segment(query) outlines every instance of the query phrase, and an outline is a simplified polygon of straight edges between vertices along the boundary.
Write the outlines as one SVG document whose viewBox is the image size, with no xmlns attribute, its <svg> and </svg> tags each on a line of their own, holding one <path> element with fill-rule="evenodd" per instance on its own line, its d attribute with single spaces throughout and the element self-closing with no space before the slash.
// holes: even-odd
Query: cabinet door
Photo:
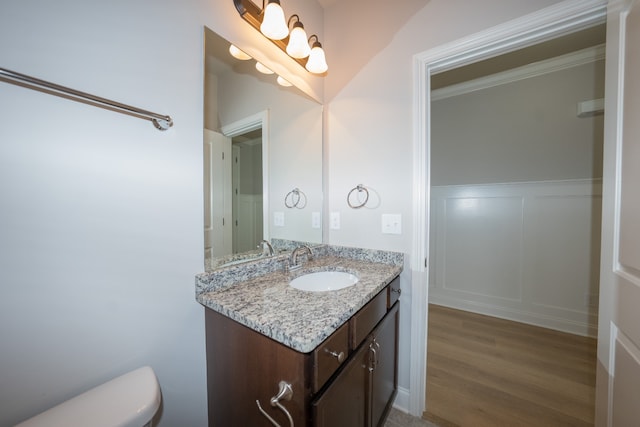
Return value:
<svg viewBox="0 0 640 427">
<path fill-rule="evenodd" d="M 307 426 L 309 397 L 311 393 L 305 367 L 310 364 L 307 360 L 307 356 L 272 340 L 210 309 L 205 310 L 209 427 L 273 427 L 269 420 L 260 412 L 256 400 L 260 402 L 263 409 L 282 426 L 289 426 L 288 420 L 283 412 L 278 408 L 270 405 L 270 399 L 279 392 L 279 382 L 283 380 L 291 384 L 293 391 L 292 400 L 281 402 L 289 411 L 297 427 Z"/>
<path fill-rule="evenodd" d="M 356 427 L 365 425 L 365 405 L 366 391 L 364 386 L 366 382 L 368 354 L 368 346 L 363 345 L 355 354 L 340 373 L 320 396 L 312 403 L 314 423 L 314 427 Z"/>
<path fill-rule="evenodd" d="M 399 319 L 399 306 L 397 302 L 374 331 L 370 339 L 371 344 L 366 347 L 374 349 L 373 370 L 368 378 L 370 382 L 368 404 L 370 405 L 371 427 L 379 427 L 383 425 L 389 410 L 390 410 L 397 392 L 397 360 L 398 356 L 397 339 Z"/>
</svg>

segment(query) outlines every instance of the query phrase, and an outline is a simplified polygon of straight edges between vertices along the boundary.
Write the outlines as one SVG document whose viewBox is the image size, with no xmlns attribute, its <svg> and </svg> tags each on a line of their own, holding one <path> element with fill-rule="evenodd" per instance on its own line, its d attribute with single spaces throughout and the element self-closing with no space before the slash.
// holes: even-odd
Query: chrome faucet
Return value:
<svg viewBox="0 0 640 427">
<path fill-rule="evenodd" d="M 273 256 L 274 254 L 274 250 L 271 244 L 266 240 L 262 240 L 258 246 L 259 247 L 263 246 L 262 247 L 263 251 L 263 255 L 269 256 Z"/>
<path fill-rule="evenodd" d="M 311 259 L 313 255 L 312 251 L 310 247 L 306 245 L 302 245 L 295 248 L 292 253 L 290 257 L 289 269 L 294 270 L 300 268 L 302 264 L 298 265 L 297 257 L 303 252 L 308 252 L 308 259 Z"/>
</svg>

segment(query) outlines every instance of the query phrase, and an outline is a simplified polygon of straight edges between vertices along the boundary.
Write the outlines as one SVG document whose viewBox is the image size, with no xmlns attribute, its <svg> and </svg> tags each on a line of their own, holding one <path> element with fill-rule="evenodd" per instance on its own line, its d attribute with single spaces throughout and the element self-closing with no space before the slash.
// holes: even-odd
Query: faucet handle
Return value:
<svg viewBox="0 0 640 427">
<path fill-rule="evenodd" d="M 262 247 L 263 251 L 263 255 L 273 256 L 274 254 L 274 250 L 271 244 L 266 240 L 262 240 L 258 246 L 257 245 L 258 248 Z"/>
<path fill-rule="evenodd" d="M 298 263 L 298 259 L 299 254 L 305 251 L 308 253 L 308 259 L 310 259 L 314 256 L 310 247 L 306 245 L 302 245 L 295 248 L 292 252 L 290 258 L 289 265 L 289 269 L 292 270 L 300 268 L 302 265 Z"/>
</svg>

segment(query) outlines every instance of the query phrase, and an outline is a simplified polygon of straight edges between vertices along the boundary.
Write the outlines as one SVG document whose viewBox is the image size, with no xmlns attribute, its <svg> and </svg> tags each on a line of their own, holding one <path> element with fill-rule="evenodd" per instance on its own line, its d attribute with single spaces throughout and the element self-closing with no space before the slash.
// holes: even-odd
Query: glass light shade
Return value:
<svg viewBox="0 0 640 427">
<path fill-rule="evenodd" d="M 300 59 L 305 58 L 310 54 L 311 49 L 307 40 L 307 36 L 303 26 L 300 22 L 296 22 L 290 34 L 289 38 L 289 42 L 286 48 L 286 51 L 291 57 Z"/>
<path fill-rule="evenodd" d="M 287 87 L 289 87 L 293 85 L 288 81 L 280 76 L 278 76 L 277 79 L 277 83 L 282 86 Z"/>
<path fill-rule="evenodd" d="M 264 74 L 273 74 L 274 72 L 270 69 L 259 62 L 256 62 L 255 68 L 260 72 Z"/>
<path fill-rule="evenodd" d="M 281 40 L 287 37 L 289 33 L 288 28 L 283 11 L 279 3 L 279 0 L 269 0 L 269 2 L 265 8 L 263 20 L 260 27 L 260 31 L 267 37 L 274 40 Z"/>
<path fill-rule="evenodd" d="M 315 42 L 312 48 L 308 59 L 305 68 L 310 72 L 316 74 L 322 74 L 328 70 L 328 66 L 326 62 L 325 55 L 320 43 L 319 42 Z"/>
<path fill-rule="evenodd" d="M 242 60 L 247 60 L 251 59 L 251 56 L 250 56 L 235 46 L 235 45 L 231 44 L 229 48 L 229 51 L 232 56 L 237 59 Z"/>
</svg>

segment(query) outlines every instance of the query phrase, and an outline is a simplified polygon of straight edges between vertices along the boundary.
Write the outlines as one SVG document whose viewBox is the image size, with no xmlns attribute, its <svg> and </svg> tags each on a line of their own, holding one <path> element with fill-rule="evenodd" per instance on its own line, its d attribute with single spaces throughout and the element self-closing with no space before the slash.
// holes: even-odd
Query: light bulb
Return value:
<svg viewBox="0 0 640 427">
<path fill-rule="evenodd" d="M 328 70 L 328 66 L 326 62 L 325 55 L 321 45 L 317 40 L 311 49 L 311 51 L 305 67 L 309 72 L 316 74 L 322 74 Z"/>
<path fill-rule="evenodd" d="M 281 40 L 287 37 L 289 33 L 285 19 L 284 12 L 281 7 L 279 0 L 270 0 L 264 10 L 264 17 L 259 30 L 267 37 L 274 40 Z"/>
<path fill-rule="evenodd" d="M 235 46 L 235 45 L 231 44 L 229 48 L 229 51 L 232 56 L 237 59 L 242 60 L 247 60 L 251 59 L 251 56 L 250 56 Z"/>
<path fill-rule="evenodd" d="M 281 85 L 281 86 L 288 87 L 292 86 L 292 84 L 288 81 L 282 77 L 280 76 L 278 76 L 277 79 L 277 83 Z"/>
<path fill-rule="evenodd" d="M 260 72 L 264 74 L 273 74 L 274 72 L 270 69 L 259 62 L 256 62 L 255 68 Z"/>
<path fill-rule="evenodd" d="M 294 25 L 289 36 L 289 42 L 286 48 L 286 51 L 291 57 L 300 59 L 305 58 L 310 54 L 311 49 L 307 40 L 307 36 L 303 26 L 301 22 L 297 21 Z"/>
</svg>

